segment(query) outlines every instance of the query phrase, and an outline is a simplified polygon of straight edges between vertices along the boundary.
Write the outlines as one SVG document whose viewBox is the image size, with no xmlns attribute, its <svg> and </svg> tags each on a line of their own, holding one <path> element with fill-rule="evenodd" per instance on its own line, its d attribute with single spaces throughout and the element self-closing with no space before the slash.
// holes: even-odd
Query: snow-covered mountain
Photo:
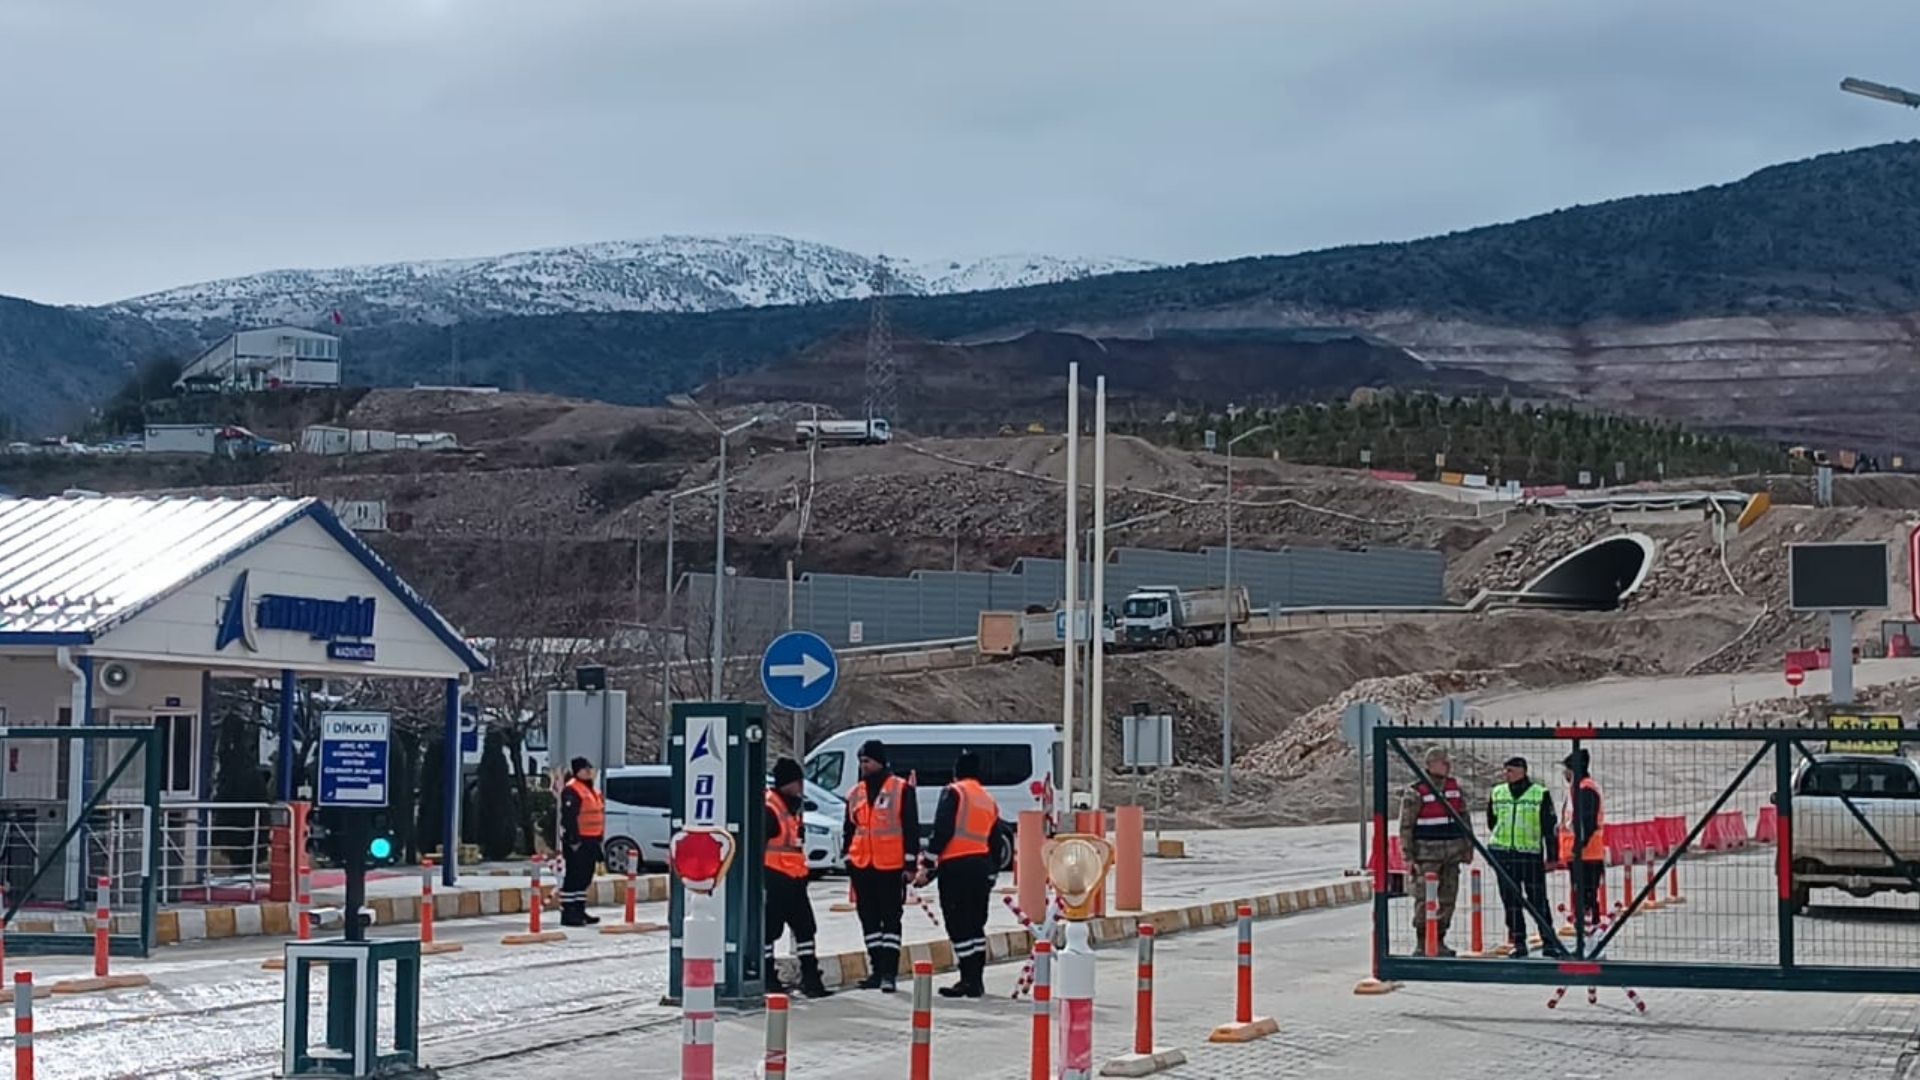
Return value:
<svg viewBox="0 0 1920 1080">
<path fill-rule="evenodd" d="M 399 322 L 441 324 L 476 318 L 582 312 L 702 312 L 731 308 L 824 302 L 870 296 L 876 259 L 829 246 L 774 236 L 746 235 L 723 237 L 676 236 L 551 248 L 489 257 L 410 262 L 316 270 L 280 270 L 174 288 L 108 306 L 159 323 L 209 329 L 280 323 L 318 326 L 338 311 L 349 328 Z M 886 261 L 893 277 L 892 293 L 929 295 L 1054 283 L 1108 273 L 1152 268 L 1153 264 L 1129 259 L 1074 259 L 1049 256 L 1013 255 L 976 260 Z"/>
</svg>

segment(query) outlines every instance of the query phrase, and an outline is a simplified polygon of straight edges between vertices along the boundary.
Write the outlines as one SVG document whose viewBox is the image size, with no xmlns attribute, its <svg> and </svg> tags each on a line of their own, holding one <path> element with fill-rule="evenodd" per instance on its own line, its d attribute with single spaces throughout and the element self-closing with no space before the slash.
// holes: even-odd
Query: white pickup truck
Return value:
<svg viewBox="0 0 1920 1080">
<path fill-rule="evenodd" d="M 1806 910 L 1813 888 L 1837 888 L 1859 899 L 1883 892 L 1916 892 L 1914 877 L 1920 875 L 1920 764 L 1898 755 L 1854 754 L 1821 754 L 1801 764 L 1794 775 L 1791 836 L 1793 883 L 1791 900 L 1796 913 Z M 1899 859 L 1891 858 L 1860 820 L 1864 818 Z"/>
</svg>

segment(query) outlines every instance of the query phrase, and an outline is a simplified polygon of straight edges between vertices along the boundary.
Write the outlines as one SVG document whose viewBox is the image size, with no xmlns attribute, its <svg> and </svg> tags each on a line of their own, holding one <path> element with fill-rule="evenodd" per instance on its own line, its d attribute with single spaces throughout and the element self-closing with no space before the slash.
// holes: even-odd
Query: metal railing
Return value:
<svg viewBox="0 0 1920 1080">
<path fill-rule="evenodd" d="M 286 804 L 240 802 L 168 802 L 159 807 L 160 852 L 156 885 L 160 904 L 205 903 L 223 900 L 257 902 L 267 894 L 271 876 L 270 853 L 273 828 L 290 823 Z M 108 806 L 104 811 L 144 810 L 140 807 Z M 125 846 L 109 837 L 105 841 L 113 851 Z M 116 888 L 121 876 L 115 873 Z"/>
</svg>

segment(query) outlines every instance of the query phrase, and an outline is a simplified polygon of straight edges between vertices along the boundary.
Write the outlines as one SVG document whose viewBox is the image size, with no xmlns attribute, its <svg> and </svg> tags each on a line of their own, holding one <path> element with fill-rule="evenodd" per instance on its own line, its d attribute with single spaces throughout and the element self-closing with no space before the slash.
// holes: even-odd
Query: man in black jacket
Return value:
<svg viewBox="0 0 1920 1080">
<path fill-rule="evenodd" d="M 895 992 L 902 941 L 902 919 L 907 883 L 914 877 L 920 851 L 916 790 L 891 771 L 884 742 L 871 738 L 861 745 L 857 755 L 861 776 L 850 795 L 843 835 L 843 851 L 868 952 L 870 972 L 859 988 Z"/>
<path fill-rule="evenodd" d="M 596 924 L 601 920 L 586 911 L 595 868 L 601 858 L 605 827 L 604 799 L 595 786 L 595 771 L 591 761 L 581 756 L 570 761 L 571 778 L 561 791 L 560 806 L 564 860 L 564 875 L 558 892 L 562 926 L 578 927 Z"/>
<path fill-rule="evenodd" d="M 1543 952 L 1550 956 L 1566 955 L 1553 928 L 1546 879 L 1547 854 L 1558 845 L 1554 800 L 1544 787 L 1530 779 L 1526 758 L 1515 756 L 1504 762 L 1504 782 L 1491 790 L 1487 807 L 1488 849 L 1499 871 L 1496 876 L 1513 958 L 1528 956 L 1527 913 L 1530 909 L 1540 930 Z"/>
<path fill-rule="evenodd" d="M 954 782 L 946 787 L 938 804 L 929 850 L 937 861 L 933 873 L 938 875 L 941 909 L 960 975 L 958 982 L 939 989 L 941 996 L 978 998 L 984 996 L 983 972 L 987 957 L 986 929 L 994 877 L 993 838 L 1000 824 L 997 803 L 980 783 L 981 770 L 978 755 L 969 748 L 959 752 L 953 770 Z M 916 883 L 925 886 L 930 875 L 923 869 Z"/>
<path fill-rule="evenodd" d="M 792 757 L 780 757 L 772 768 L 773 787 L 767 790 L 764 811 L 768 841 L 764 860 L 765 984 L 768 993 L 786 993 L 775 966 L 775 946 L 783 932 L 790 927 L 801 976 L 800 991 L 811 999 L 830 996 L 823 982 L 816 954 L 816 924 L 808 893 L 809 873 L 805 850 L 804 813 L 804 781 L 802 768 Z"/>
<path fill-rule="evenodd" d="M 1604 914 L 1599 901 L 1599 895 L 1606 867 L 1603 794 L 1589 771 L 1590 757 L 1586 748 L 1572 751 L 1563 761 L 1564 774 L 1570 785 L 1571 848 L 1567 855 L 1570 873 L 1575 883 L 1576 919 L 1584 921 L 1589 928 L 1596 927 Z"/>
</svg>

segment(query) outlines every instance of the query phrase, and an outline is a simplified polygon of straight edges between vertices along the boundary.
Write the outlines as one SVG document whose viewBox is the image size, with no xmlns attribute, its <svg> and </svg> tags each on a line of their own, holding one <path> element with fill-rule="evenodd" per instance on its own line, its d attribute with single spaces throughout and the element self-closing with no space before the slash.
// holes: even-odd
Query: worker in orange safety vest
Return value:
<svg viewBox="0 0 1920 1080">
<path fill-rule="evenodd" d="M 982 785 L 979 755 L 969 748 L 959 751 L 953 769 L 954 781 L 945 788 L 937 808 L 929 850 L 936 861 L 931 873 L 923 869 L 916 883 L 923 886 L 937 874 L 941 909 L 959 973 L 959 981 L 938 991 L 943 997 L 984 997 L 983 972 L 987 957 L 986 926 L 996 868 L 994 838 L 1001 825 L 998 804 Z"/>
<path fill-rule="evenodd" d="M 810 873 L 805 847 L 804 814 L 804 776 L 801 766 L 790 757 L 780 757 L 772 768 L 772 785 L 765 794 L 767 844 L 764 858 L 765 986 L 768 993 L 787 992 L 775 965 L 775 946 L 785 930 L 791 929 L 800 975 L 800 992 L 812 999 L 831 995 L 823 982 L 816 952 L 817 925 L 807 892 Z"/>
<path fill-rule="evenodd" d="M 861 774 L 849 797 L 843 836 L 844 851 L 871 970 L 859 988 L 895 992 L 902 944 L 902 920 L 907 884 L 914 877 L 921 846 L 915 789 L 890 770 L 887 748 L 881 740 L 869 739 L 858 748 L 857 759 Z"/>
</svg>

